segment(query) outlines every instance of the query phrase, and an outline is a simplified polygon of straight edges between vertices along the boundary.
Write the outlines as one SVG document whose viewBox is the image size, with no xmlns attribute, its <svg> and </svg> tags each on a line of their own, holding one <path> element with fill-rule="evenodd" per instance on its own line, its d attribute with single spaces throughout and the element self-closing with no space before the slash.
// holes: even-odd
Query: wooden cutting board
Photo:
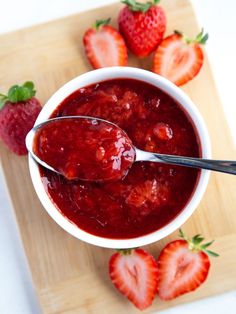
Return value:
<svg viewBox="0 0 236 314">
<path fill-rule="evenodd" d="M 138 313 L 136 309 L 114 289 L 108 277 L 108 260 L 113 251 L 92 246 L 75 239 L 64 231 L 50 218 L 42 207 L 34 191 L 29 174 L 27 162 L 27 157 L 18 157 L 12 154 L 1 144 L 1 163 L 18 224 L 36 290 L 44 313 L 50 314 L 61 313 L 65 314 L 80 313 Z M 79 14 L 70 17 L 9 34 L 0 37 L 0 91 L 6 91 L 9 86 L 15 83 L 22 83 L 26 80 L 33 80 L 38 88 L 37 96 L 43 103 L 63 84 L 74 77 L 91 69 L 87 62 L 82 49 L 81 40 L 83 33 L 96 19 L 111 17 L 114 22 L 121 4 L 115 4 L 110 6 Z M 236 287 L 236 178 L 232 176 L 213 173 L 205 196 L 199 207 L 183 228 L 190 235 L 201 233 L 206 236 L 207 240 L 216 239 L 213 249 L 220 254 L 219 258 L 212 259 L 212 267 L 207 282 L 195 292 L 188 294 L 170 302 L 162 302 L 156 298 L 152 307 L 144 313 L 149 313 L 182 303 L 191 301 L 232 289 Z M 198 107 L 206 121 L 212 142 L 213 158 L 236 159 L 236 152 L 231 139 L 207 59 L 199 76 L 183 88 Z M 195 35 L 199 30 L 193 10 L 188 0 L 163 0 L 162 5 L 166 10 L 168 21 L 168 33 L 175 29 L 183 30 L 190 36 Z M 167 238 L 147 247 L 156 257 L 165 243 L 177 237 L 177 232 Z M 128 65 L 150 69 L 150 58 L 138 60 L 130 56 Z"/>
</svg>

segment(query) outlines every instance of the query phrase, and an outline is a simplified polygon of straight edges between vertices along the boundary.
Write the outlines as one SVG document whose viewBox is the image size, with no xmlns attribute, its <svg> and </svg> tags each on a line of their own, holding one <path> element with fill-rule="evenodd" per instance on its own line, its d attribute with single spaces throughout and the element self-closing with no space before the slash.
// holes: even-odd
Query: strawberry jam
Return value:
<svg viewBox="0 0 236 314">
<path fill-rule="evenodd" d="M 57 208 L 65 217 L 82 229 L 92 234 L 107 238 L 124 239 L 141 236 L 157 230 L 173 220 L 183 209 L 190 199 L 195 189 L 199 175 L 199 170 L 177 166 L 146 162 L 136 162 L 131 167 L 126 177 L 120 180 L 108 182 L 89 182 L 74 180 L 68 180 L 64 177 L 40 166 L 41 177 L 47 192 Z M 68 97 L 56 108 L 51 117 L 80 115 L 102 118 L 116 124 L 125 131 L 135 146 L 141 149 L 154 152 L 195 157 L 201 157 L 201 150 L 199 140 L 193 123 L 188 115 L 177 102 L 168 95 L 157 88 L 144 82 L 130 79 L 117 79 L 102 82 L 79 89 Z M 98 152 L 98 159 L 103 156 L 103 151 Z M 80 153 L 86 158 L 86 149 Z M 93 137 L 88 138 L 88 144 L 93 141 Z"/>
<path fill-rule="evenodd" d="M 56 170 L 70 180 L 77 179 L 92 181 L 116 180 L 121 179 L 126 175 L 135 158 L 135 151 L 130 140 L 125 133 L 121 129 L 114 125 L 101 120 L 85 118 L 65 118 L 57 120 L 53 120 L 49 123 L 45 124 L 36 131 L 33 150 L 38 157 Z"/>
</svg>

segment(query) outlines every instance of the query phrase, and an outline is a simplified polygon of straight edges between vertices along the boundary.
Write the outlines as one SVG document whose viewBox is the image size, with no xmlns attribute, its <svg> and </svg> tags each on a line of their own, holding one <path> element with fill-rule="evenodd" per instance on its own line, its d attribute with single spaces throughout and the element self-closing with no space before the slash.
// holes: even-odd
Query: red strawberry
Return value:
<svg viewBox="0 0 236 314">
<path fill-rule="evenodd" d="M 7 96 L 0 93 L 0 137 L 5 143 L 11 151 L 19 155 L 27 154 L 27 151 L 25 143 L 25 138 L 27 134 L 33 126 L 38 115 L 41 109 L 40 103 L 34 96 L 36 92 L 34 89 L 34 84 L 31 82 L 26 82 L 21 86 L 15 85 L 10 88 Z"/>
<path fill-rule="evenodd" d="M 203 29 L 193 40 L 186 38 L 182 33 L 178 32 L 169 36 L 162 41 L 157 50 L 154 56 L 153 67 L 153 71 L 158 74 L 165 77 L 174 83 L 178 86 L 185 84 L 196 76 L 200 70 L 203 64 L 204 58 L 203 51 L 201 45 L 205 44 L 208 38 L 208 34 L 203 35 Z"/>
<path fill-rule="evenodd" d="M 116 288 L 123 294 L 138 308 L 142 310 L 150 306 L 155 296 L 157 288 L 157 265 L 155 259 L 150 254 L 145 251 L 141 249 L 131 249 L 127 250 L 122 250 L 117 253 L 113 254 L 110 260 L 109 265 L 109 271 L 111 279 Z"/>
<path fill-rule="evenodd" d="M 84 35 L 83 40 L 84 45 L 86 54 L 88 59 L 91 64 L 95 69 L 104 67 L 115 66 L 125 66 L 127 63 L 127 49 L 124 40 L 118 31 L 109 25 L 110 19 L 102 20 L 96 21 L 95 26 L 87 30 Z"/>
<path fill-rule="evenodd" d="M 164 12 L 161 7 L 156 5 L 160 0 L 155 0 L 152 2 L 148 1 L 147 3 L 140 3 L 133 0 L 123 0 L 122 3 L 127 5 L 120 11 L 118 19 L 119 29 L 125 40 L 128 47 L 132 53 L 139 57 L 143 57 L 148 55 L 155 50 L 160 43 L 163 37 L 164 33 L 166 29 L 166 17 Z"/>
<path fill-rule="evenodd" d="M 161 299 L 165 300 L 169 300 L 196 289 L 206 280 L 210 267 L 210 263 L 208 255 L 215 256 L 219 255 L 206 249 L 212 244 L 213 241 L 202 245 L 203 238 L 199 235 L 197 235 L 190 240 L 185 236 L 180 229 L 180 235 L 184 240 L 177 240 L 170 243 L 162 250 L 158 260 L 158 294 Z"/>
</svg>

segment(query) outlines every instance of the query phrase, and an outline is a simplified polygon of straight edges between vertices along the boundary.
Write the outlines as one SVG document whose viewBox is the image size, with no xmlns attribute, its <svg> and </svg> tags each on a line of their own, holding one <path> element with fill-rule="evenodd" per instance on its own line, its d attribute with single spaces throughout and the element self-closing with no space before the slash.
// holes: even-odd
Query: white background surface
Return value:
<svg viewBox="0 0 236 314">
<path fill-rule="evenodd" d="M 236 142 L 236 126 L 235 119 L 236 115 L 235 86 L 236 60 L 236 21 L 235 17 L 236 5 L 235 0 L 192 0 L 196 10 L 200 23 L 210 34 L 210 40 L 206 46 L 221 99 L 235 142 Z M 0 250 L 0 314 L 35 314 L 40 313 L 37 301 L 32 286 L 31 280 L 19 236 L 12 209 L 10 205 L 2 178 L 2 174 L 0 174 Z M 0 34 L 67 15 L 86 10 L 93 7 L 97 7 L 103 4 L 107 4 L 116 1 L 108 0 L 34 0 L 0 0 Z M 165 314 L 197 314 L 201 313 L 214 314 L 236 314 L 236 291 L 231 291 L 233 292 L 177 307 L 160 313 Z M 216 157 L 223 158 L 223 155 Z"/>
</svg>

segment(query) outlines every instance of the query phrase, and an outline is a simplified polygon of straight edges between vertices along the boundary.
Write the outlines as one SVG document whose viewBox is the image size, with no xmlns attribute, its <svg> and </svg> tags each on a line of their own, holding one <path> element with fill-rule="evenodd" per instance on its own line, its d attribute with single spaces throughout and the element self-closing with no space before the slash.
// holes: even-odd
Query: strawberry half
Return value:
<svg viewBox="0 0 236 314">
<path fill-rule="evenodd" d="M 109 25 L 110 19 L 105 20 L 100 20 L 96 21 L 94 27 L 87 30 L 84 35 L 83 40 L 86 55 L 93 68 L 97 69 L 98 68 L 113 66 L 125 66 L 127 63 L 127 49 L 124 40 L 118 31 Z"/>
<path fill-rule="evenodd" d="M 142 310 L 150 306 L 156 294 L 157 286 L 157 264 L 155 260 L 152 255 L 141 249 L 129 249 L 125 250 L 121 250 L 110 257 L 109 268 L 110 277 L 113 283 L 118 290 L 123 294 L 138 308 Z"/>
<path fill-rule="evenodd" d="M 202 244 L 203 238 L 199 235 L 197 235 L 190 240 L 184 234 L 180 229 L 180 236 L 184 239 L 174 241 L 166 245 L 166 247 L 162 250 L 157 262 L 158 266 L 158 295 L 163 300 L 170 300 L 184 294 L 196 289 L 206 280 L 210 267 L 210 261 L 208 255 L 213 256 L 217 256 L 219 255 L 207 249 L 212 243 L 213 241 L 208 243 Z"/>
<path fill-rule="evenodd" d="M 201 45 L 205 44 L 208 38 L 208 34 L 204 35 L 203 30 L 192 40 L 187 38 L 181 33 L 177 31 L 173 34 L 169 36 L 162 41 L 154 55 L 153 68 L 152 70 L 156 73 L 167 78 L 178 86 L 185 84 L 196 76 L 200 70 L 203 64 L 204 58 L 203 49 L 202 51 Z"/>
</svg>

